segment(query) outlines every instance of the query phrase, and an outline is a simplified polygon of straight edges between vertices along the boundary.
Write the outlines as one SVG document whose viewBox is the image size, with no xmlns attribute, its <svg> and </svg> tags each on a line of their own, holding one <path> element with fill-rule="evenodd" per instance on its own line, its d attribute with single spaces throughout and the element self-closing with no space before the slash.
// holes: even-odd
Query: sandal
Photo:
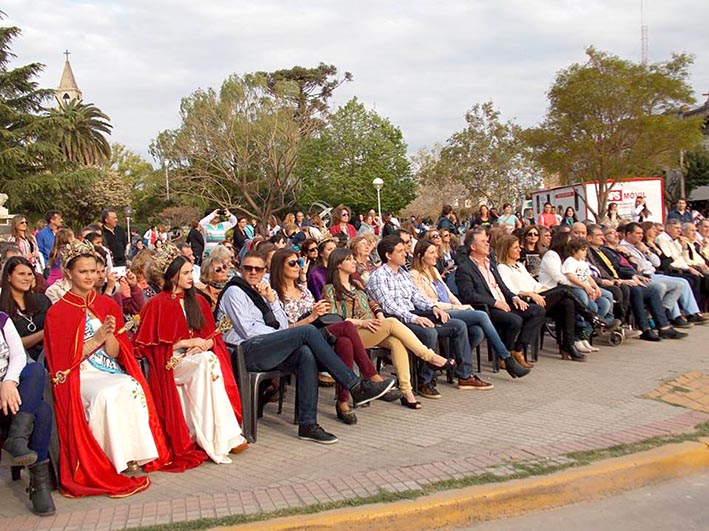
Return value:
<svg viewBox="0 0 709 531">
<path fill-rule="evenodd" d="M 447 358 L 444 364 L 440 366 L 438 366 L 432 363 L 427 361 L 426 363 L 429 367 L 435 371 L 437 370 L 444 371 L 451 370 L 455 368 L 456 363 L 453 358 Z"/>
<path fill-rule="evenodd" d="M 421 410 L 422 406 L 421 402 L 417 401 L 409 402 L 405 396 L 402 396 L 400 399 L 401 405 L 410 409 L 417 410 Z"/>
</svg>

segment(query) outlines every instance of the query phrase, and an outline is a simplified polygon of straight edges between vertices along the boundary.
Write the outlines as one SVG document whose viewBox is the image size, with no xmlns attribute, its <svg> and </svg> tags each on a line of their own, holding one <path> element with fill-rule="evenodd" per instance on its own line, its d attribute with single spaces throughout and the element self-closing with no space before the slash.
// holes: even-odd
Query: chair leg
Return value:
<svg viewBox="0 0 709 531">
<path fill-rule="evenodd" d="M 21 473 L 23 466 L 12 466 L 11 469 L 11 475 L 12 481 L 17 481 L 21 479 Z"/>
<path fill-rule="evenodd" d="M 254 443 L 257 439 L 257 435 L 258 413 L 261 408 L 259 393 L 259 385 L 261 380 L 259 376 L 257 375 L 251 377 L 251 406 L 252 404 L 250 419 L 250 430 Z"/>
<path fill-rule="evenodd" d="M 477 368 L 477 372 L 481 374 L 481 349 L 479 343 L 476 347 Z"/>
</svg>

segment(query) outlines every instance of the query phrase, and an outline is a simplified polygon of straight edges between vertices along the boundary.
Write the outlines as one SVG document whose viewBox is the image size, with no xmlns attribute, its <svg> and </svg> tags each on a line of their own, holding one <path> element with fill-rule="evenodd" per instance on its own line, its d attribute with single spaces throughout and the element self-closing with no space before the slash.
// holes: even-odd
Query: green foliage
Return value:
<svg viewBox="0 0 709 531">
<path fill-rule="evenodd" d="M 342 202 L 359 213 L 377 206 L 376 192 L 372 184 L 373 179 L 380 177 L 385 181 L 381 194 L 382 210 L 397 211 L 406 205 L 415 195 L 415 183 L 412 176 L 411 166 L 406 155 L 407 147 L 400 129 L 372 110 L 368 110 L 354 97 L 332 115 L 328 124 L 321 132 L 319 137 L 305 143 L 301 152 L 301 164 L 298 170 L 303 179 L 303 189 L 298 203 L 305 206 L 319 199 L 334 206 Z"/>
<path fill-rule="evenodd" d="M 55 120 L 50 137 L 52 141 L 56 143 L 67 161 L 88 166 L 100 166 L 109 161 L 111 154 L 111 149 L 108 141 L 104 135 L 110 135 L 112 127 L 109 122 L 110 118 L 93 104 L 73 100 L 66 102 L 59 102 L 58 108 L 50 110 L 49 115 Z"/>
<path fill-rule="evenodd" d="M 648 65 L 634 63 L 589 47 L 586 52 L 589 60 L 584 64 L 575 64 L 560 72 L 548 93 L 549 109 L 541 126 L 526 131 L 525 139 L 535 150 L 536 159 L 549 174 L 558 174 L 564 183 L 598 180 L 599 208 L 605 210 L 607 192 L 617 180 L 638 175 L 656 175 L 663 168 L 677 166 L 679 151 L 693 149 L 701 140 L 701 119 L 683 119 L 680 115 L 681 108 L 694 102 L 691 89 L 687 81 L 692 58 L 686 55 L 674 55 L 670 61 Z"/>
<path fill-rule="evenodd" d="M 295 90 L 286 97 L 296 109 L 294 117 L 299 124 L 302 136 L 308 136 L 325 126 L 329 113 L 328 100 L 332 97 L 334 90 L 344 83 L 352 80 L 351 72 L 345 72 L 341 79 L 337 77 L 338 71 L 334 65 L 327 65 L 321 62 L 316 68 L 307 68 L 299 66 L 272 72 L 259 72 L 258 74 L 264 76 L 269 90 L 275 95 L 279 87 L 286 83 L 294 84 Z"/>
<path fill-rule="evenodd" d="M 102 208 L 110 207 L 120 211 L 130 203 L 130 188 L 116 172 L 100 168 L 90 167 L 81 167 L 58 173 L 39 173 L 9 183 L 6 188 L 11 200 L 13 209 L 24 212 L 44 212 L 50 209 L 56 209 L 61 211 L 65 220 L 65 225 L 78 229 L 98 219 Z"/>
<path fill-rule="evenodd" d="M 703 148 L 687 153 L 686 158 L 686 171 L 685 184 L 686 196 L 689 197 L 694 189 L 701 186 L 709 185 L 709 150 Z"/>
<path fill-rule="evenodd" d="M 62 158 L 58 148 L 44 138 L 53 125 L 53 120 L 44 114 L 43 103 L 53 95 L 53 91 L 39 88 L 38 83 L 34 80 L 44 68 L 41 63 L 32 63 L 15 68 L 10 68 L 9 64 L 14 55 L 11 51 L 11 42 L 22 33 L 18 27 L 0 27 L 0 185 L 28 174 L 45 170 Z M 0 19 L 4 18 L 4 13 L 0 12 Z"/>
<path fill-rule="evenodd" d="M 234 75 L 225 80 L 219 91 L 213 89 L 201 90 L 182 100 L 180 114 L 182 123 L 178 129 L 162 131 L 151 145 L 151 153 L 169 168 L 171 188 L 177 196 L 195 200 L 200 199 L 258 219 L 265 219 L 270 215 L 289 208 L 294 203 L 300 184 L 293 171 L 298 161 L 298 149 L 302 139 L 290 98 L 294 97 L 295 87 L 289 83 L 269 86 L 263 74 L 241 76 Z"/>
</svg>

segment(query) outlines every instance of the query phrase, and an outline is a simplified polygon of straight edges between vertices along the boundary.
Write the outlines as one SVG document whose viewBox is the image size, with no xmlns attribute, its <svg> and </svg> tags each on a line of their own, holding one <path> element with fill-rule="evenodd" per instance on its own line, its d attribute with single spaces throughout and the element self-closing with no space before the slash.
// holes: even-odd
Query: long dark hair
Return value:
<svg viewBox="0 0 709 531">
<path fill-rule="evenodd" d="M 201 330 L 206 324 L 206 320 L 196 299 L 196 290 L 194 286 L 184 290 L 184 309 L 188 326 L 193 330 Z M 187 258 L 183 256 L 177 256 L 168 267 L 163 276 L 163 291 L 172 292 L 175 286 L 175 280 L 184 264 L 189 262 Z"/>
<path fill-rule="evenodd" d="M 338 248 L 333 250 L 328 260 L 328 265 L 326 273 L 326 284 L 332 284 L 334 289 L 336 300 L 344 300 L 348 294 L 343 285 L 340 279 L 338 268 L 347 258 L 353 256 L 353 254 L 351 250 L 347 248 Z M 350 281 L 361 290 L 361 287 L 350 278 Z"/>
<path fill-rule="evenodd" d="M 292 248 L 288 247 L 276 251 L 271 259 L 270 272 L 270 276 L 269 278 L 271 287 L 277 292 L 281 300 L 284 300 L 287 281 L 285 274 L 285 264 L 289 257 L 293 257 L 297 260 L 299 256 L 297 252 Z"/>
<path fill-rule="evenodd" d="M 553 236 L 550 245 L 550 250 L 556 252 L 559 256 L 561 258 L 562 262 L 568 257 L 567 252 L 567 244 L 571 236 L 570 232 L 564 231 L 557 231 Z"/>
<path fill-rule="evenodd" d="M 2 273 L 1 284 L 3 288 L 0 294 L 0 309 L 11 317 L 17 316 L 19 309 L 13 297 L 9 281 L 9 277 L 19 265 L 28 267 L 34 275 L 34 270 L 32 264 L 24 257 L 15 256 L 10 258 L 5 262 Z M 31 316 L 38 313 L 39 309 L 35 303 L 33 297 L 26 296 L 34 291 L 32 287 L 28 292 L 23 293 L 24 305 L 26 309 L 22 312 L 27 316 Z"/>
</svg>

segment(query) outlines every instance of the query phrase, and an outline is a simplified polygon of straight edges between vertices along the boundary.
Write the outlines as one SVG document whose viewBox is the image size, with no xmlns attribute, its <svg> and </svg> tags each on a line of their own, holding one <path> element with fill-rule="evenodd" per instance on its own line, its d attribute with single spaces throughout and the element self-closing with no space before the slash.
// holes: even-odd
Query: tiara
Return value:
<svg viewBox="0 0 709 531">
<path fill-rule="evenodd" d="M 162 277 L 167 270 L 172 262 L 181 254 L 177 247 L 169 242 L 164 242 L 161 247 L 156 253 L 153 259 L 153 263 L 156 270 Z"/>
<path fill-rule="evenodd" d="M 62 268 L 66 269 L 68 264 L 71 260 L 80 256 L 96 256 L 96 252 L 92 243 L 85 240 L 81 241 L 77 240 L 72 240 L 72 241 L 64 245 L 60 252 L 61 264 Z"/>
</svg>

